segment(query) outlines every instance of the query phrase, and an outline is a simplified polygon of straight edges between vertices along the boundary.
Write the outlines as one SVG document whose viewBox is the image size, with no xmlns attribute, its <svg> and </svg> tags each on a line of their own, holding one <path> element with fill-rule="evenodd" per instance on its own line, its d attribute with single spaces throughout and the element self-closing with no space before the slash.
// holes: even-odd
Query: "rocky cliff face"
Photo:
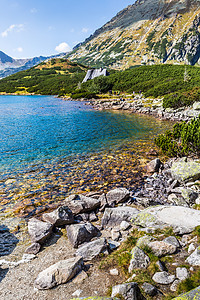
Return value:
<svg viewBox="0 0 200 300">
<path fill-rule="evenodd" d="M 131 66 L 143 64 L 168 63 L 193 64 L 200 64 L 200 0 L 139 0 L 134 4 L 129 6 L 117 14 L 114 18 L 99 29 L 83 43 L 78 45 L 68 57 L 73 60 L 94 66 L 107 66 L 120 69 L 127 68 Z"/>
</svg>

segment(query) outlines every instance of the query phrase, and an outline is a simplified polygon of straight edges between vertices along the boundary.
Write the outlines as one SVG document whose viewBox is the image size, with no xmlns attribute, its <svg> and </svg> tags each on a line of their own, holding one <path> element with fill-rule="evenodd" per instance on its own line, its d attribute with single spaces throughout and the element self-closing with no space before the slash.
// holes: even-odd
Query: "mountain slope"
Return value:
<svg viewBox="0 0 200 300">
<path fill-rule="evenodd" d="M 62 57 L 67 54 L 66 53 L 55 55 L 49 56 L 47 57 L 41 56 L 28 59 L 14 59 L 11 57 L 5 54 L 4 52 L 0 51 L 0 78 L 3 78 L 7 76 L 11 75 L 20 71 L 26 70 L 48 59 L 50 59 L 56 57 Z"/>
<path fill-rule="evenodd" d="M 55 58 L 42 63 L 41 63 L 35 67 L 18 73 L 2 79 L 0 81 L 0 93 L 11 93 L 24 94 L 31 93 L 47 95 L 61 95 L 72 92 L 77 89 L 78 84 L 82 81 L 86 74 L 88 68 L 82 65 L 72 62 L 66 59 L 60 58 Z"/>
<path fill-rule="evenodd" d="M 193 65 L 199 63 L 200 53 L 200 0 L 139 0 L 134 4 L 129 6 L 117 14 L 114 18 L 99 29 L 83 43 L 76 46 L 73 52 L 66 56 L 70 59 L 82 63 L 94 66 L 104 66 L 121 69 L 136 65 L 162 63 L 185 63 Z"/>
</svg>

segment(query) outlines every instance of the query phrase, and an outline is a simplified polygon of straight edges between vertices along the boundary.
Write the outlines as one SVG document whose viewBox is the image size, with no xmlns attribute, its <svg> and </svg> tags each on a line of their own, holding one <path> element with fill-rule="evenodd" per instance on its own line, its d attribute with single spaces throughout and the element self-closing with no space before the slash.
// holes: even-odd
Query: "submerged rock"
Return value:
<svg viewBox="0 0 200 300">
<path fill-rule="evenodd" d="M 35 287 L 41 290 L 51 289 L 52 288 L 58 285 L 66 283 L 75 276 L 82 270 L 84 265 L 82 257 L 74 257 L 76 258 L 72 258 L 65 260 L 59 261 L 59 262 L 51 266 L 40 273 L 35 281 Z"/>
</svg>

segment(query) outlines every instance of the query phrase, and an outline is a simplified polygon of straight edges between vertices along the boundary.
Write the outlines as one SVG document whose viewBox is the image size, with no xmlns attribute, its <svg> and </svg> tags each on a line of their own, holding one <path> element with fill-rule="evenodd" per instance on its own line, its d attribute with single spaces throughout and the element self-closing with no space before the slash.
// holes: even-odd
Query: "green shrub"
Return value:
<svg viewBox="0 0 200 300">
<path fill-rule="evenodd" d="M 200 154 L 200 117 L 192 119 L 189 123 L 183 122 L 175 124 L 172 131 L 168 131 L 164 134 L 159 135 L 155 140 L 156 145 L 161 148 L 162 151 L 169 156 L 181 156 L 188 155 L 189 153 L 193 154 L 198 155 Z"/>
<path fill-rule="evenodd" d="M 73 99 L 82 99 L 80 98 L 89 99 L 96 99 L 98 98 L 96 94 L 95 93 L 83 92 L 81 93 L 72 94 L 71 97 Z"/>
</svg>

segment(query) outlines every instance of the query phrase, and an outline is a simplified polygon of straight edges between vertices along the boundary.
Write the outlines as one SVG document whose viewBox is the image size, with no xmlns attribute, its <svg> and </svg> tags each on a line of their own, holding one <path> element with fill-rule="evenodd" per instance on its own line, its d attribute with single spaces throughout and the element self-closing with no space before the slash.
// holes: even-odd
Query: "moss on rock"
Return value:
<svg viewBox="0 0 200 300">
<path fill-rule="evenodd" d="M 200 298 L 200 285 L 199 287 L 185 294 L 179 296 L 173 299 L 176 300 L 199 300 Z"/>
</svg>

